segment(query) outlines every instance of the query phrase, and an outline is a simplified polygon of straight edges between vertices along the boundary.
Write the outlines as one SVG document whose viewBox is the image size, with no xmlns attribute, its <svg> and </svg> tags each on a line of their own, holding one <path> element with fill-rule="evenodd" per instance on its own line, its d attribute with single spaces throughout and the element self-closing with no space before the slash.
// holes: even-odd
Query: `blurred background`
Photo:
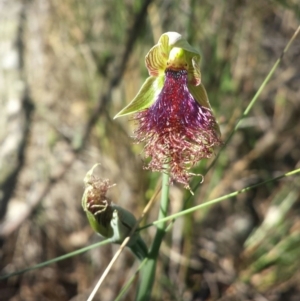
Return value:
<svg viewBox="0 0 300 301">
<path fill-rule="evenodd" d="M 143 61 L 146 54 L 165 31 L 177 31 L 202 53 L 202 78 L 225 140 L 300 23 L 300 5 L 298 0 L 256 1 L 239 0 L 217 1 L 175 0 L 170 1 L 132 0 L 0 0 L 0 252 L 1 274 L 11 273 L 100 241 L 89 226 L 81 205 L 84 174 L 97 162 L 101 163 L 97 175 L 118 185 L 109 191 L 113 201 L 134 213 L 138 217 L 154 191 L 159 175 L 142 170 L 142 146 L 132 144 L 131 136 L 134 125 L 127 117 L 113 120 L 114 115 L 133 98 L 148 75 Z M 163 242 L 152 300 L 293 301 L 300 300 L 300 182 L 297 176 L 264 185 L 236 197 L 177 220 Z M 175 183 L 171 188 L 171 214 L 300 167 L 300 40 L 298 36 L 252 110 L 208 174 L 192 200 L 188 202 L 189 193 Z M 108 245 L 49 266 L 0 281 L 0 300 L 22 301 L 33 300 L 41 301 L 85 300 L 118 248 L 114 245 Z M 114 300 L 123 285 L 138 266 L 137 260 L 127 249 L 121 255 L 94 300 Z M 149 246 L 156 229 L 151 227 L 141 233 Z M 157 204 L 151 210 L 144 223 L 153 222 L 157 217 Z M 134 282 L 124 300 L 133 300 L 138 281 Z M 202 161 L 195 170 L 196 174 L 204 172 L 210 161 Z M 194 178 L 192 187 L 200 181 Z"/>
</svg>

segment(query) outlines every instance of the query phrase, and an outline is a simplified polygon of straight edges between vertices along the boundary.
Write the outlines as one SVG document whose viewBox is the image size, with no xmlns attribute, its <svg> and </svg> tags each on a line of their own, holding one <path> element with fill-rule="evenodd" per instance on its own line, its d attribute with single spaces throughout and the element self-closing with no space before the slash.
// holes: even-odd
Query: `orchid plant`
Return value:
<svg viewBox="0 0 300 301">
<path fill-rule="evenodd" d="M 134 113 L 133 119 L 137 122 L 137 127 L 134 133 L 134 138 L 137 143 L 145 143 L 144 152 L 146 158 L 151 158 L 145 168 L 154 171 L 162 172 L 163 176 L 159 219 L 165 217 L 168 211 L 170 182 L 175 181 L 183 184 L 185 188 L 190 190 L 189 181 L 193 174 L 189 170 L 203 158 L 210 158 L 213 153 L 213 147 L 221 144 L 220 132 L 219 127 L 215 119 L 204 87 L 201 81 L 200 64 L 200 53 L 176 32 L 167 32 L 161 36 L 157 44 L 147 54 L 145 60 L 149 76 L 134 99 L 114 117 L 116 118 Z M 96 232 L 104 237 L 109 238 L 112 243 L 122 243 L 136 223 L 135 217 L 129 212 L 106 197 L 107 190 L 112 187 L 108 180 L 101 180 L 94 177 L 93 172 L 97 164 L 88 173 L 84 179 L 85 189 L 82 201 L 82 206 L 92 227 Z M 127 245 L 139 259 L 148 259 L 141 273 L 142 277 L 139 289 L 137 293 L 137 300 L 149 300 L 155 276 L 156 261 L 162 240 L 164 236 L 166 224 L 162 222 L 157 228 L 157 232 L 149 252 L 138 232 L 134 232 Z"/>
<path fill-rule="evenodd" d="M 144 150 L 145 157 L 151 159 L 144 168 L 154 171 L 162 172 L 161 202 L 160 209 L 156 223 L 157 231 L 149 251 L 138 232 L 134 232 L 129 241 L 128 245 L 131 249 L 143 262 L 140 274 L 141 278 L 136 297 L 136 301 L 142 301 L 151 300 L 151 294 L 155 277 L 156 263 L 161 243 L 167 228 L 166 222 L 175 216 L 166 217 L 168 211 L 170 182 L 175 181 L 183 184 L 185 188 L 190 190 L 189 181 L 194 174 L 189 170 L 202 159 L 209 158 L 213 155 L 214 147 L 222 144 L 220 130 L 212 111 L 205 88 L 201 82 L 200 64 L 200 53 L 190 45 L 177 32 L 167 32 L 161 36 L 158 42 L 147 54 L 145 60 L 149 76 L 133 100 L 115 116 L 115 118 L 132 114 L 137 126 L 134 132 L 134 138 L 137 143 L 145 143 Z M 121 243 L 135 225 L 136 219 L 131 213 L 110 201 L 106 196 L 107 189 L 111 187 L 108 180 L 97 180 L 92 177 L 93 167 L 85 179 L 86 188 L 82 204 L 91 225 L 94 230 L 114 243 Z M 259 95 L 274 72 L 281 59 L 276 61 L 274 66 L 244 112 L 242 117 L 227 140 L 225 146 L 239 126 L 241 119 L 248 115 Z M 266 181 L 213 200 L 176 214 L 176 217 L 196 210 L 208 205 L 221 201 L 226 198 L 235 196 L 242 192 L 264 184 L 270 181 Z M 299 173 L 300 168 L 291 172 L 270 180 L 271 181 Z M 299 27 L 282 53 L 286 52 L 292 42 L 300 31 Z M 92 300 L 93 292 L 88 300 Z"/>
<path fill-rule="evenodd" d="M 165 217 L 168 211 L 170 182 L 175 181 L 183 184 L 185 188 L 190 189 L 189 180 L 193 174 L 189 170 L 202 159 L 211 157 L 213 153 L 213 147 L 221 144 L 220 132 L 219 127 L 213 115 L 204 86 L 201 82 L 201 75 L 199 66 L 200 60 L 200 53 L 190 45 L 177 32 L 169 32 L 162 35 L 156 45 L 147 54 L 145 60 L 149 76 L 134 99 L 122 110 L 114 118 L 134 113 L 134 119 L 137 123 L 134 138 L 137 143 L 145 143 L 144 151 L 145 157 L 150 158 L 147 169 L 163 173 L 163 178 L 159 219 Z M 82 204 L 84 210 L 93 229 L 102 236 L 109 238 L 114 243 L 121 243 L 130 232 L 136 222 L 135 217 L 128 211 L 110 201 L 106 196 L 107 191 L 111 186 L 108 180 L 95 179 L 92 174 L 96 165 L 88 172 L 84 181 L 86 186 Z M 158 226 L 157 232 L 149 252 L 143 240 L 137 232 L 133 234 L 128 245 L 138 258 L 143 259 L 147 256 L 147 262 L 143 268 L 141 282 L 137 295 L 137 300 L 149 300 L 155 276 L 156 261 L 165 230 L 165 222 Z"/>
<path fill-rule="evenodd" d="M 82 199 L 82 206 L 93 230 L 108 240 L 102 242 L 35 265 L 28 268 L 0 276 L 1 280 L 31 271 L 82 253 L 96 246 L 103 245 L 109 241 L 117 244 L 128 242 L 128 246 L 139 259 L 143 260 L 142 276 L 137 295 L 136 301 L 151 300 L 151 292 L 155 276 L 156 259 L 166 228 L 166 222 L 229 198 L 235 197 L 239 194 L 277 180 L 295 175 L 300 173 L 300 168 L 296 169 L 269 180 L 247 187 L 167 217 L 168 206 L 169 178 L 182 183 L 185 187 L 189 188 L 188 181 L 193 174 L 189 171 L 200 159 L 212 157 L 213 147 L 221 144 L 220 131 L 211 109 L 205 89 L 201 81 L 201 75 L 199 67 L 200 54 L 177 33 L 169 32 L 162 35 L 157 44 L 149 52 L 146 56 L 146 65 L 150 75 L 132 102 L 115 116 L 119 117 L 133 113 L 138 126 L 135 132 L 135 138 L 137 142 L 145 142 L 145 156 L 150 157 L 151 161 L 146 167 L 154 171 L 162 171 L 163 175 L 160 212 L 157 220 L 151 224 L 156 225 L 158 230 L 149 251 L 138 231 L 133 231 L 136 227 L 137 220 L 132 213 L 113 202 L 107 195 L 107 191 L 114 186 L 108 179 L 103 180 L 94 176 L 94 170 L 98 164 L 94 165 L 84 178 L 85 189 Z M 243 118 L 247 116 L 292 43 L 300 31 L 299 26 L 249 104 L 224 145 L 228 142 L 239 127 Z M 101 283 L 101 278 L 88 300 L 92 300 Z M 130 238 L 124 239 L 133 232 Z"/>
<path fill-rule="evenodd" d="M 34 270 L 79 254 L 108 242 L 122 244 L 127 245 L 139 259 L 143 260 L 144 265 L 141 272 L 142 277 L 136 300 L 151 300 L 151 292 L 155 274 L 156 260 L 166 228 L 166 222 L 229 198 L 235 197 L 242 193 L 274 181 L 295 175 L 300 173 L 299 168 L 276 177 L 222 196 L 180 212 L 166 217 L 168 209 L 169 176 L 189 188 L 188 181 L 193 174 L 189 171 L 200 159 L 212 157 L 213 147 L 221 144 L 220 131 L 211 109 L 205 89 L 201 81 L 201 75 L 199 67 L 200 59 L 200 54 L 177 33 L 169 32 L 162 35 L 157 44 L 149 52 L 146 56 L 146 66 L 149 72 L 149 76 L 133 101 L 115 116 L 119 117 L 133 113 L 138 126 L 135 132 L 135 138 L 138 143 L 145 142 L 145 156 L 150 158 L 150 162 L 146 167 L 154 171 L 162 171 L 163 175 L 160 212 L 158 218 L 152 225 L 156 225 L 158 230 L 149 251 L 138 231 L 133 231 L 136 227 L 137 220 L 132 213 L 113 202 L 107 195 L 108 190 L 114 186 L 108 179 L 103 180 L 94 176 L 94 170 L 98 164 L 94 165 L 84 178 L 85 189 L 82 199 L 82 207 L 86 214 L 90 224 L 94 231 L 108 239 L 100 243 L 95 244 L 15 272 L 0 274 L 0 280 L 2 280 Z M 256 93 L 246 108 L 224 145 L 226 145 L 241 124 L 242 119 L 248 116 L 259 96 L 270 79 L 290 46 L 300 32 L 299 26 Z M 91 301 L 101 283 L 97 285 L 87 301 Z M 288 204 L 293 204 L 293 200 L 287 198 Z M 124 239 L 133 232 L 130 238 Z M 278 245 L 282 246 L 282 240 Z"/>
</svg>

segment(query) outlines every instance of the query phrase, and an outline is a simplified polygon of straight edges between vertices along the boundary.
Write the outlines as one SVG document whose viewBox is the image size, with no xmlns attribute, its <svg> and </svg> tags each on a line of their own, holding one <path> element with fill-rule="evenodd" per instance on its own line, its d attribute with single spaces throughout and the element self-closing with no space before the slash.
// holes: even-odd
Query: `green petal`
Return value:
<svg viewBox="0 0 300 301">
<path fill-rule="evenodd" d="M 200 85 L 201 81 L 201 77 L 200 66 L 199 67 L 200 61 L 200 57 L 196 56 L 193 56 L 191 60 L 192 62 L 193 63 L 189 66 L 188 73 L 188 82 L 193 85 L 196 86 Z M 190 55 L 189 53 L 187 56 Z"/>
<path fill-rule="evenodd" d="M 211 109 L 211 108 L 206 91 L 203 84 L 201 84 L 197 86 L 191 85 L 193 84 L 188 84 L 188 88 L 190 92 L 198 103 L 203 106 L 207 108 Z"/>
<path fill-rule="evenodd" d="M 169 38 L 168 33 L 164 33 L 160 38 L 157 44 L 153 47 L 150 50 L 145 57 L 145 63 L 149 73 L 152 76 L 158 76 L 164 73 L 165 70 L 167 66 L 167 62 L 171 48 L 169 44 Z"/>
<path fill-rule="evenodd" d="M 188 83 L 188 88 L 190 92 L 195 99 L 200 105 L 210 109 L 211 111 L 212 109 L 209 102 L 209 101 L 205 88 L 203 84 L 196 86 L 189 84 Z M 221 134 L 219 126 L 216 121 L 215 131 L 216 130 L 219 135 L 220 137 L 221 135 Z"/>
<path fill-rule="evenodd" d="M 150 50 L 145 57 L 145 63 L 148 70 L 150 76 L 158 76 L 164 73 L 164 69 L 165 70 L 167 65 L 166 65 L 168 58 L 169 53 L 168 46 L 166 43 L 166 37 L 164 38 L 159 40 L 158 44 L 151 48 Z"/>
<path fill-rule="evenodd" d="M 153 104 L 157 97 L 157 96 L 161 91 L 163 87 L 164 81 L 164 76 L 156 77 L 151 77 L 148 77 L 136 96 L 131 102 L 114 117 L 114 119 L 119 117 L 138 112 L 149 107 Z"/>
</svg>

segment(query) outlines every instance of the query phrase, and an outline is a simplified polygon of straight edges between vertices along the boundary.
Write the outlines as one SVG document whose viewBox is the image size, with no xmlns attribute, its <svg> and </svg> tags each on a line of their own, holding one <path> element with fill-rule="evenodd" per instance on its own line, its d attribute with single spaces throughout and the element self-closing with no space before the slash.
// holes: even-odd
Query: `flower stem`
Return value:
<svg viewBox="0 0 300 301">
<path fill-rule="evenodd" d="M 147 261 L 141 271 L 141 280 L 140 285 L 137 292 L 136 301 L 146 301 L 150 300 L 151 296 L 152 288 L 154 283 L 157 259 L 161 243 L 165 234 L 166 222 L 162 222 L 157 225 L 157 231 L 148 256 Z M 167 215 L 169 203 L 169 175 L 167 172 L 162 174 L 162 186 L 160 208 L 158 218 L 159 219 L 165 218 Z"/>
</svg>

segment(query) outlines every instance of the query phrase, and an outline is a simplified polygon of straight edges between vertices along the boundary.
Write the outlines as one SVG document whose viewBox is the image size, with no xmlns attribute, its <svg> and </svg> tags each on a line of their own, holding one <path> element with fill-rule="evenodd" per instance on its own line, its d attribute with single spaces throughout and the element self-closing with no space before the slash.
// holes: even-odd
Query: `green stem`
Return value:
<svg viewBox="0 0 300 301">
<path fill-rule="evenodd" d="M 150 300 L 151 296 L 152 288 L 154 283 L 157 259 L 161 243 L 166 232 L 166 222 L 162 222 L 157 224 L 157 231 L 152 245 L 148 257 L 148 259 L 141 271 L 141 281 L 138 290 L 136 298 L 137 301 L 146 301 Z M 163 173 L 162 180 L 162 187 L 160 208 L 158 216 L 158 219 L 164 219 L 167 215 L 169 203 L 169 173 Z"/>
</svg>

